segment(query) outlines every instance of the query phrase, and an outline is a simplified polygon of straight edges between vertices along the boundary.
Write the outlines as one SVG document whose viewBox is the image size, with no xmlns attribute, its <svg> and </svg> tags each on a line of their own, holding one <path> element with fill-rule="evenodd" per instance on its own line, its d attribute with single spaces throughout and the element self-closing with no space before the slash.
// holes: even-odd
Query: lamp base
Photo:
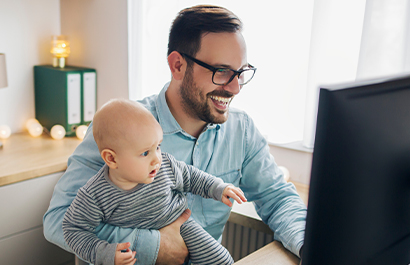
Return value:
<svg viewBox="0 0 410 265">
<path fill-rule="evenodd" d="M 63 57 L 53 57 L 53 66 L 56 67 L 64 68 L 65 66 L 65 58 Z"/>
<path fill-rule="evenodd" d="M 4 148 L 3 147 L 3 144 L 1 140 L 0 142 L 0 149 Z"/>
</svg>

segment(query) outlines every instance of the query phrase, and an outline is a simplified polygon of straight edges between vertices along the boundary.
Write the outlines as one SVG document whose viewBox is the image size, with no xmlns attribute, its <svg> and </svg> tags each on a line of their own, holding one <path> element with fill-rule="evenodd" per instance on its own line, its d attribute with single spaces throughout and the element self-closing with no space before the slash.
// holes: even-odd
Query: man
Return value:
<svg viewBox="0 0 410 265">
<path fill-rule="evenodd" d="M 247 82 L 251 80 L 256 69 L 248 63 L 244 38 L 241 33 L 242 23 L 234 14 L 224 8 L 212 6 L 195 6 L 181 11 L 173 23 L 170 32 L 168 48 L 168 62 L 172 75 L 172 79 L 159 94 L 144 99 L 140 102 L 149 110 L 159 122 L 164 132 L 164 137 L 161 147 L 163 151 L 171 154 L 176 158 L 240 187 L 249 201 L 253 201 L 260 217 L 275 233 L 275 239 L 281 241 L 286 248 L 298 255 L 303 244 L 306 208 L 292 184 L 286 183 L 273 158 L 269 153 L 269 147 L 249 116 L 243 111 L 229 109 L 229 104 Z M 63 238 L 61 226 L 65 212 L 78 191 L 103 165 L 90 128 L 84 140 L 69 159 L 68 169 L 56 186 L 49 208 L 44 217 L 44 233 L 48 240 L 70 251 Z M 138 264 L 182 264 L 188 254 L 186 247 L 179 233 L 180 226 L 189 216 L 188 210 L 174 223 L 157 231 L 119 228 L 105 224 L 98 227 L 97 236 L 110 242 L 131 242 L 130 249 L 137 252 L 136 256 Z M 230 214 L 230 208 L 220 203 L 188 193 L 188 205 L 192 212 L 192 217 L 209 233 L 216 239 L 220 239 L 225 224 Z"/>
</svg>

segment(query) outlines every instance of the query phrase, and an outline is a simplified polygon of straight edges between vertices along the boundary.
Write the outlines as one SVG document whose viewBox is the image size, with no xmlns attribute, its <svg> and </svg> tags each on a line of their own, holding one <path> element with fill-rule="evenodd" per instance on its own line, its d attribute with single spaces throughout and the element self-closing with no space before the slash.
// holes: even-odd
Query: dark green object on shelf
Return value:
<svg viewBox="0 0 410 265">
<path fill-rule="evenodd" d="M 96 110 L 96 70 L 89 68 L 70 66 L 63 68 L 54 67 L 50 65 L 40 65 L 34 67 L 35 108 L 36 118 L 42 126 L 50 130 L 54 125 L 59 124 L 65 128 L 66 132 L 66 136 L 70 136 L 75 135 L 76 128 L 80 125 L 87 125 L 91 122 Z"/>
</svg>

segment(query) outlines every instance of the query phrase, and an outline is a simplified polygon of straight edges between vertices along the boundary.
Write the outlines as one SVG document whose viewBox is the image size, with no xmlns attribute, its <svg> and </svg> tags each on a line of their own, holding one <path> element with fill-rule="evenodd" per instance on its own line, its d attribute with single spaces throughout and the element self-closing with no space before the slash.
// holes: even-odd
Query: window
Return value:
<svg viewBox="0 0 410 265">
<path fill-rule="evenodd" d="M 370 75 L 361 74 L 366 67 L 366 62 L 387 50 L 385 46 L 365 56 L 369 45 L 385 37 L 388 32 L 393 40 L 396 35 L 390 31 L 399 25 L 405 28 L 399 35 L 405 33 L 410 5 L 406 4 L 407 0 L 379 1 L 375 0 L 327 0 L 257 1 L 230 0 L 208 1 L 184 0 L 128 0 L 129 9 L 130 99 L 139 99 L 152 94 L 158 93 L 170 78 L 166 55 L 169 28 L 176 15 L 181 9 L 198 4 L 208 3 L 226 7 L 240 17 L 244 24 L 244 35 L 248 50 L 248 61 L 258 69 L 253 80 L 243 88 L 239 95 L 233 100 L 231 106 L 245 110 L 254 120 L 260 131 L 273 143 L 285 143 L 303 140 L 305 146 L 313 147 L 318 88 L 322 84 L 354 81 L 357 77 Z M 385 15 L 382 24 L 394 18 L 396 22 L 398 15 L 402 18 L 374 39 L 379 26 L 371 22 L 378 19 Z M 401 56 L 409 46 L 409 38 L 401 38 L 401 48 L 397 52 Z M 396 62 L 400 69 L 377 71 L 378 75 L 403 71 L 403 63 Z"/>
</svg>

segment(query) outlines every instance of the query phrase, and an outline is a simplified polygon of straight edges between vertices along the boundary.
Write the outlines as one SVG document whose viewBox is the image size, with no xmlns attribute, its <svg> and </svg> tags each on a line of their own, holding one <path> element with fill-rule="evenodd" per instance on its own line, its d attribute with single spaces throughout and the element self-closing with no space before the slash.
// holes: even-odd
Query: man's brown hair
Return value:
<svg viewBox="0 0 410 265">
<path fill-rule="evenodd" d="M 218 33 L 225 32 L 234 33 L 242 30 L 242 22 L 237 16 L 227 9 L 222 7 L 210 5 L 199 5 L 181 10 L 173 22 L 169 34 L 168 51 L 168 55 L 174 51 L 187 54 L 193 56 L 199 51 L 203 34 L 210 33 Z"/>
</svg>

